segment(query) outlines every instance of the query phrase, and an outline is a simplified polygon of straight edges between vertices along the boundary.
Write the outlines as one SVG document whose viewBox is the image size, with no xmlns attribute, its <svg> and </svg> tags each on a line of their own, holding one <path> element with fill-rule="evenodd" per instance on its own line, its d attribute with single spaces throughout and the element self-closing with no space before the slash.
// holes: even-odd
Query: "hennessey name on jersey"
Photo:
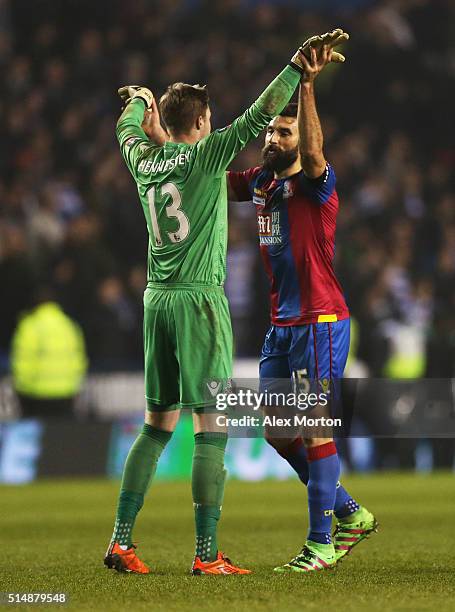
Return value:
<svg viewBox="0 0 455 612">
<path fill-rule="evenodd" d="M 138 168 L 139 172 L 146 173 L 158 173 L 168 172 L 172 170 L 177 166 L 183 166 L 189 162 L 191 152 L 182 153 L 173 158 L 167 160 L 163 160 L 159 162 L 154 161 L 149 159 L 145 159 L 140 162 Z"/>
<path fill-rule="evenodd" d="M 259 238 L 260 244 L 269 245 L 280 244 L 282 243 L 282 239 L 280 227 L 280 211 L 275 212 L 259 213 L 257 215 Z"/>
</svg>

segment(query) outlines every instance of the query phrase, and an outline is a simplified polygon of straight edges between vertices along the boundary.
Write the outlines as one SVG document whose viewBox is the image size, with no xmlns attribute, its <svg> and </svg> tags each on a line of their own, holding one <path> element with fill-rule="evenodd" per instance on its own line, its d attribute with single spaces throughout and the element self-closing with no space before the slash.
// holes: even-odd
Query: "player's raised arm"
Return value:
<svg viewBox="0 0 455 612">
<path fill-rule="evenodd" d="M 301 148 L 306 156 L 306 165 L 305 174 L 311 178 L 321 176 L 325 168 L 326 163 L 322 151 L 322 132 L 315 106 L 314 94 L 312 83 L 317 75 L 328 62 L 344 63 L 345 57 L 333 49 L 349 39 L 349 35 L 338 28 L 325 34 L 310 37 L 298 50 L 291 60 L 291 66 L 301 74 L 304 90 L 300 95 L 302 101 L 300 105 L 303 115 L 300 120 L 302 127 L 300 135 L 300 142 L 307 129 L 310 134 Z M 229 172 L 227 176 L 228 197 L 229 201 L 244 201 L 252 199 L 249 190 L 250 171 L 246 172 Z M 264 93 L 259 100 L 269 93 L 275 82 L 275 80 Z M 308 93 L 312 106 L 306 103 Z M 280 113 L 284 107 L 281 107 L 273 116 Z M 251 108 L 239 119 L 240 120 L 248 114 Z M 306 89 L 307 83 L 310 89 Z"/>
<path fill-rule="evenodd" d="M 299 82 L 301 74 L 298 66 L 289 65 L 279 74 L 252 105 L 228 127 L 215 131 L 198 144 L 197 164 L 206 172 L 212 174 L 222 174 L 235 156 L 242 149 L 266 127 L 270 120 L 284 108 L 293 94 Z"/>
<path fill-rule="evenodd" d="M 135 171 L 137 163 L 140 157 L 154 145 L 150 142 L 143 128 L 145 114 L 149 109 L 153 109 L 154 98 L 152 92 L 147 88 L 135 86 L 126 86 L 121 88 L 117 91 L 126 105 L 122 113 L 117 122 L 116 129 L 116 133 L 119 143 L 122 155 L 131 173 L 135 176 Z"/>
<path fill-rule="evenodd" d="M 323 152 L 323 134 L 316 106 L 314 90 L 314 81 L 317 76 L 332 59 L 332 49 L 324 45 L 319 54 L 313 46 L 310 50 L 310 59 L 307 59 L 306 54 L 300 53 L 304 71 L 302 77 L 299 96 L 298 121 L 300 155 L 302 168 L 306 176 L 310 178 L 318 178 L 324 173 L 327 165 Z"/>
<path fill-rule="evenodd" d="M 162 127 L 158 107 L 155 99 L 153 96 L 150 108 L 145 110 L 143 122 L 141 126 L 150 141 L 158 146 L 162 146 L 171 139 L 167 131 Z"/>
<path fill-rule="evenodd" d="M 298 122 L 300 150 L 302 168 L 306 176 L 310 178 L 318 178 L 324 173 L 327 164 L 323 152 L 323 134 L 316 107 L 314 91 L 314 80 L 329 62 L 343 63 L 346 57 L 333 49 L 349 39 L 349 35 L 339 28 L 321 35 L 309 38 L 299 50 L 298 54 L 293 59 L 300 67 L 302 71 L 302 79 L 299 96 Z"/>
</svg>

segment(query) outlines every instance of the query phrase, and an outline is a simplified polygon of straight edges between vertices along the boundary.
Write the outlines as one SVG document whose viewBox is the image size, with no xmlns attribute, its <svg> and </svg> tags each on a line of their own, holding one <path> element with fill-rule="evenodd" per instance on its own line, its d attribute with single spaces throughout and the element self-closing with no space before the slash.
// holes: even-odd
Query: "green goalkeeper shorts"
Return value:
<svg viewBox="0 0 455 612">
<path fill-rule="evenodd" d="M 150 282 L 144 294 L 144 343 L 145 365 L 145 395 L 147 402 L 147 409 L 155 411 L 172 410 L 182 407 L 197 409 L 214 406 L 215 399 L 210 392 L 209 383 L 214 381 L 222 383 L 232 377 L 233 338 L 228 303 L 222 287 L 184 284 L 165 285 Z"/>
</svg>

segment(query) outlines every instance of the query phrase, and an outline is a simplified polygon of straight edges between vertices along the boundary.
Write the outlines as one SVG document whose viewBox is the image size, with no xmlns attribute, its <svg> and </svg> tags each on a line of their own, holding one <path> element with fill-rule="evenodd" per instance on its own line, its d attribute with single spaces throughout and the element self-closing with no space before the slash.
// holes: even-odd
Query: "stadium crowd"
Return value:
<svg viewBox="0 0 455 612">
<path fill-rule="evenodd" d="M 0 182 L 0 348 L 2 369 L 7 370 L 11 339 L 19 314 L 31 306 L 38 287 L 50 287 L 67 313 L 82 325 L 92 369 L 138 368 L 142 361 L 142 295 L 145 284 L 146 229 L 133 182 L 123 164 L 113 130 L 120 110 L 117 87 L 127 83 L 147 84 L 159 96 L 171 81 L 208 83 L 212 104 L 214 127 L 230 123 L 260 93 L 305 36 L 341 26 L 351 34 L 345 65 L 331 67 L 317 82 L 317 97 L 324 130 L 326 155 L 336 170 L 341 204 L 337 237 L 336 267 L 352 313 L 358 323 L 356 357 L 363 374 L 453 377 L 455 361 L 455 154 L 452 112 L 455 72 L 454 36 L 455 10 L 450 0 L 394 0 L 369 3 L 360 8 L 338 14 L 264 2 L 258 5 L 235 0 L 202 1 L 160 0 L 129 3 L 80 0 L 36 0 L 33 12 L 27 11 L 27 0 L 0 1 L 0 60 L 2 67 Z M 254 210 L 249 205 L 231 204 L 227 290 L 233 316 L 238 356 L 257 356 L 268 321 L 267 285 L 259 263 Z M 233 168 L 241 169 L 259 164 L 262 142 L 257 142 L 238 157 Z"/>
</svg>

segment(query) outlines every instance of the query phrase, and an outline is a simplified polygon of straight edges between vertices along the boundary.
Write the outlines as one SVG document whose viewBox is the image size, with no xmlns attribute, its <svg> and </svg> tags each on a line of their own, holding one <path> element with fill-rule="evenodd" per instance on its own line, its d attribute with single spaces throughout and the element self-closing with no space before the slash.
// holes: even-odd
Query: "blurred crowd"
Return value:
<svg viewBox="0 0 455 612">
<path fill-rule="evenodd" d="M 92 369 L 140 368 L 142 357 L 142 298 L 147 248 L 146 227 L 133 183 L 121 158 L 113 130 L 121 107 L 115 91 L 122 83 L 146 84 L 159 96 L 170 82 L 208 83 L 215 128 L 231 122 L 267 85 L 306 36 L 339 26 L 351 33 L 345 65 L 331 66 L 317 80 L 317 98 L 325 136 L 325 153 L 337 173 L 340 204 L 335 265 L 356 325 L 353 374 L 453 377 L 455 368 L 455 213 L 453 100 L 455 73 L 455 6 L 450 0 L 396 0 L 373 2 L 342 3 L 344 12 L 311 10 L 310 3 L 250 3 L 239 0 L 138 0 L 130 3 L 102 0 L 34 0 L 32 11 L 28 0 L 0 0 L 0 61 L 2 70 L 0 180 L 0 367 L 7 369 L 11 338 L 20 314 L 32 306 L 38 288 L 50 287 L 63 309 L 82 326 Z M 231 204 L 227 288 L 240 356 L 257 356 L 268 321 L 267 285 L 259 263 L 254 211 L 249 205 Z M 262 142 L 256 142 L 235 161 L 234 168 L 241 169 L 259 164 Z"/>
</svg>

